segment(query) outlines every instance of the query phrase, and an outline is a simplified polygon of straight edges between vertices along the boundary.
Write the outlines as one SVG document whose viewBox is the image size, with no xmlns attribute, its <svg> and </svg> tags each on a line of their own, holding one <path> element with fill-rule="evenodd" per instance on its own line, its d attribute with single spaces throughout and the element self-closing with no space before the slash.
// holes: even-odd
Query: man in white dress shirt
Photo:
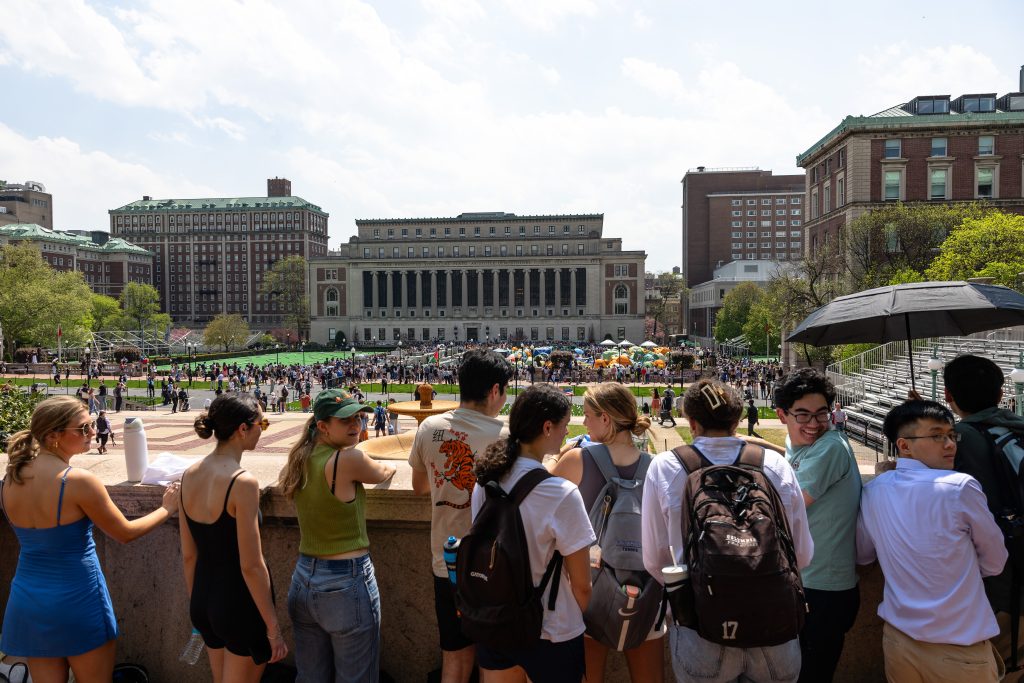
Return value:
<svg viewBox="0 0 1024 683">
<path fill-rule="evenodd" d="M 896 469 L 882 474 L 864 487 L 857 527 L 857 563 L 866 565 L 878 559 L 885 577 L 884 595 L 877 614 L 884 620 L 883 647 L 886 674 L 888 681 L 932 683 L 967 681 L 977 683 L 1000 680 L 1003 672 L 1002 661 L 995 656 L 989 640 L 1000 631 L 984 593 L 982 577 L 999 574 L 1008 558 L 1002 535 L 988 509 L 986 499 L 977 480 L 968 475 L 952 471 L 959 435 L 953 430 L 953 414 L 936 402 L 915 400 L 897 406 L 887 415 L 882 430 L 899 451 Z"/>
</svg>

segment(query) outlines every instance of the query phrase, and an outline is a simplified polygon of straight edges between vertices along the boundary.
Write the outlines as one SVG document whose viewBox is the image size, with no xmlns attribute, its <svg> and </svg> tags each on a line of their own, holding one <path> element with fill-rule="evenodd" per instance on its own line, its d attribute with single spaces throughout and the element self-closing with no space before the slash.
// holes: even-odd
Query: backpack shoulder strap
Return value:
<svg viewBox="0 0 1024 683">
<path fill-rule="evenodd" d="M 610 453 L 604 444 L 592 443 L 584 447 L 584 451 L 589 453 L 604 479 L 606 483 L 619 476 L 611 457 Z"/>
<path fill-rule="evenodd" d="M 541 467 L 532 469 L 522 476 L 513 488 L 508 495 L 516 506 L 520 505 L 526 497 L 540 482 L 553 477 L 547 470 Z"/>
<path fill-rule="evenodd" d="M 763 471 L 765 452 L 763 447 L 752 444 L 744 444 L 737 458 L 735 464 L 742 465 L 755 469 Z"/>
<path fill-rule="evenodd" d="M 684 445 L 672 449 L 672 452 L 689 474 L 713 465 L 699 449 L 692 445 Z"/>
</svg>

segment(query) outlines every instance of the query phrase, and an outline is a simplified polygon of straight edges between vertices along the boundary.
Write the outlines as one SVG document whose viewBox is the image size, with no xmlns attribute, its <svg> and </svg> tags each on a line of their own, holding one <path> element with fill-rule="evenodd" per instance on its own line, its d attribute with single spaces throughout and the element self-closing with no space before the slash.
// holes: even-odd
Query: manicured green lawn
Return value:
<svg viewBox="0 0 1024 683">
<path fill-rule="evenodd" d="M 759 426 L 754 430 L 766 440 L 774 444 L 785 447 L 785 441 L 787 434 L 786 429 L 781 427 L 768 427 L 762 428 Z M 692 436 L 689 427 L 680 426 L 675 429 L 686 443 L 692 443 Z M 745 423 L 741 423 L 740 427 L 736 430 L 738 435 L 746 435 L 746 430 Z"/>
</svg>

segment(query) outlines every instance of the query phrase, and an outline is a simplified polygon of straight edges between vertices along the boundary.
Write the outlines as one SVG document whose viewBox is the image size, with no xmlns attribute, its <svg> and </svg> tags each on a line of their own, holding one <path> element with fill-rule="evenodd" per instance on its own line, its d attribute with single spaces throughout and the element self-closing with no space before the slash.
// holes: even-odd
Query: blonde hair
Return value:
<svg viewBox="0 0 1024 683">
<path fill-rule="evenodd" d="M 311 453 L 318 440 L 317 431 L 317 419 L 313 415 L 307 422 L 300 438 L 290 449 L 286 463 L 279 476 L 278 484 L 283 494 L 289 498 L 294 498 L 295 494 L 305 485 L 307 464 Z"/>
<path fill-rule="evenodd" d="M 80 399 L 70 396 L 57 396 L 43 400 L 37 405 L 33 411 L 28 428 L 16 432 L 8 441 L 8 463 L 6 469 L 7 476 L 13 483 L 22 484 L 21 470 L 36 458 L 46 438 L 51 434 L 65 428 L 75 416 L 87 409 Z"/>
<path fill-rule="evenodd" d="M 651 428 L 651 421 L 649 417 L 639 413 L 634 396 L 624 385 L 616 383 L 602 383 L 587 389 L 583 399 L 584 405 L 588 407 L 595 412 L 608 415 L 616 432 L 627 431 L 636 436 L 640 436 Z"/>
</svg>

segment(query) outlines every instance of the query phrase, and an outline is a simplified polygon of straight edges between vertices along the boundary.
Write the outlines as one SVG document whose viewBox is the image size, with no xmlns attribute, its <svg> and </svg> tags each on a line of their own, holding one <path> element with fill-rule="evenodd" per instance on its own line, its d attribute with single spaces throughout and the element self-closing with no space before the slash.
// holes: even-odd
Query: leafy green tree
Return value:
<svg viewBox="0 0 1024 683">
<path fill-rule="evenodd" d="M 889 285 L 895 285 L 919 282 L 927 280 L 922 273 L 910 267 L 904 267 L 892 272 L 887 283 Z"/>
<path fill-rule="evenodd" d="M 762 289 L 752 282 L 746 282 L 740 284 L 725 295 L 722 303 L 722 307 L 717 316 L 714 331 L 714 336 L 717 341 L 723 342 L 741 335 L 750 313 L 752 306 L 764 296 Z"/>
<path fill-rule="evenodd" d="M 239 314 L 220 314 L 213 318 L 207 326 L 204 332 L 204 342 L 208 347 L 223 346 L 225 353 L 233 348 L 239 348 L 244 344 L 250 335 L 249 325 Z"/>
<path fill-rule="evenodd" d="M 91 311 L 93 320 L 92 331 L 108 330 L 113 329 L 124 329 L 122 322 L 122 311 L 118 300 L 112 297 L 101 294 L 93 293 L 91 297 Z"/>
<path fill-rule="evenodd" d="M 977 203 L 950 205 L 946 204 L 905 204 L 900 202 L 886 205 L 858 216 L 843 231 L 843 247 L 847 255 L 853 291 L 867 289 L 901 281 L 916 281 L 903 279 L 910 272 L 922 273 L 929 267 L 940 246 L 949 234 L 966 220 L 981 218 L 991 212 L 990 208 Z"/>
<path fill-rule="evenodd" d="M 130 320 L 132 329 L 142 330 L 147 328 L 153 329 L 152 320 L 160 313 L 160 301 L 159 292 L 152 285 L 134 282 L 130 282 L 125 287 L 119 299 L 124 315 Z"/>
<path fill-rule="evenodd" d="M 80 344 L 86 340 L 93 324 L 91 308 L 91 291 L 79 272 L 54 270 L 43 260 L 39 251 L 30 245 L 8 246 L 0 247 L 0 323 L 3 327 L 5 344 L 12 354 L 17 344 L 53 347 L 57 345 L 57 328 L 61 328 L 65 347 Z"/>
<path fill-rule="evenodd" d="M 742 332 L 750 345 L 751 353 L 756 356 L 766 352 L 770 356 L 776 354 L 781 343 L 781 324 L 768 296 L 762 292 L 761 296 L 751 305 L 747 319 L 742 328 Z"/>
<path fill-rule="evenodd" d="M 926 274 L 929 280 L 963 280 L 974 277 L 992 277 L 996 283 L 1021 290 L 1020 274 L 1024 272 L 1024 216 L 993 212 L 982 217 L 968 219 L 955 229 L 941 245 L 939 254 L 928 268 Z"/>
<path fill-rule="evenodd" d="M 276 303 L 283 315 L 286 326 L 296 332 L 293 341 L 309 336 L 303 334 L 309 327 L 309 300 L 307 290 L 307 263 L 304 257 L 295 255 L 276 261 L 270 271 L 266 272 L 260 288 L 260 294 L 266 297 L 268 301 Z"/>
</svg>

